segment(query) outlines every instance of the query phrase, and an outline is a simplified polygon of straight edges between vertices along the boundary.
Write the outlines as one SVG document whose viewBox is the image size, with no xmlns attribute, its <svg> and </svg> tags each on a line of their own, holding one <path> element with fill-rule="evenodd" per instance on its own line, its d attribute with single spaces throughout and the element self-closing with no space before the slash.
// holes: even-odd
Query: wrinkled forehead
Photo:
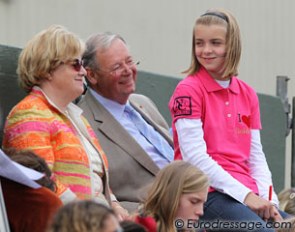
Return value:
<svg viewBox="0 0 295 232">
<path fill-rule="evenodd" d="M 96 49 L 97 51 L 102 53 L 106 52 L 112 48 L 116 44 L 121 44 L 119 45 L 126 47 L 129 51 L 129 49 L 125 41 L 120 37 L 116 35 L 112 35 L 107 37 L 101 38 L 100 39 L 96 45 Z"/>
<path fill-rule="evenodd" d="M 128 47 L 125 42 L 119 39 L 114 39 L 108 46 L 102 47 L 98 51 L 97 49 L 96 56 L 99 60 L 99 61 L 103 61 L 105 59 L 116 60 L 120 60 L 125 59 L 129 57 L 131 57 L 130 51 Z"/>
</svg>

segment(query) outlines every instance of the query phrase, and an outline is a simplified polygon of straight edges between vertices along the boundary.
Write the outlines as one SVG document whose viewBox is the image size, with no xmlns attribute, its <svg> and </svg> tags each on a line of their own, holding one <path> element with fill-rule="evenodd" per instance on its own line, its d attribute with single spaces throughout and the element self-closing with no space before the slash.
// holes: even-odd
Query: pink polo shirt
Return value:
<svg viewBox="0 0 295 232">
<path fill-rule="evenodd" d="M 204 137 L 207 148 L 207 153 L 226 171 L 236 179 L 257 194 L 258 192 L 257 186 L 255 180 L 251 177 L 248 162 L 250 153 L 251 137 L 251 129 L 261 129 L 259 106 L 258 98 L 254 90 L 248 85 L 235 77 L 231 77 L 231 82 L 228 88 L 221 87 L 207 72 L 203 67 L 199 72 L 182 80 L 177 86 L 169 102 L 169 106 L 173 120 L 172 126 L 175 149 L 175 159 L 182 159 L 178 139 L 177 132 L 175 128 L 175 122 L 180 118 L 197 119 L 201 119 L 203 125 Z"/>
</svg>

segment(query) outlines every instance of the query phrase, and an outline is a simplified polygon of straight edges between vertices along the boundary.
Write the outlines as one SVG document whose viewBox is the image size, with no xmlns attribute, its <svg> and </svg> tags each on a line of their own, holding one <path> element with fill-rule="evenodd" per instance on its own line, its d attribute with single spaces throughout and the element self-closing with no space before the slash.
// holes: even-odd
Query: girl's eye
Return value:
<svg viewBox="0 0 295 232">
<path fill-rule="evenodd" d="M 202 44 L 202 42 L 198 41 L 196 42 L 195 43 L 196 46 L 201 46 Z"/>
<path fill-rule="evenodd" d="M 213 41 L 212 44 L 215 45 L 221 45 L 223 43 L 220 41 Z"/>
</svg>

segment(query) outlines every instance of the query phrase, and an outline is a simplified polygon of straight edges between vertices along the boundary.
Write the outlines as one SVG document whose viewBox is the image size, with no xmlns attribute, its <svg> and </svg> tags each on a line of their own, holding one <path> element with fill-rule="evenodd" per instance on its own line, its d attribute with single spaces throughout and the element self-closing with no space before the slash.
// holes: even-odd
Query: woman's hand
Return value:
<svg viewBox="0 0 295 232">
<path fill-rule="evenodd" d="M 119 221 L 122 221 L 129 218 L 130 215 L 129 215 L 128 211 L 121 206 L 118 202 L 114 201 L 110 204 L 112 204 L 112 207 L 114 211 L 117 216 Z"/>
<path fill-rule="evenodd" d="M 269 220 L 280 221 L 283 219 L 282 218 L 275 206 L 270 202 L 256 195 L 255 193 L 251 192 L 246 196 L 246 197 L 244 201 L 245 204 L 253 211 L 264 220 Z"/>
</svg>

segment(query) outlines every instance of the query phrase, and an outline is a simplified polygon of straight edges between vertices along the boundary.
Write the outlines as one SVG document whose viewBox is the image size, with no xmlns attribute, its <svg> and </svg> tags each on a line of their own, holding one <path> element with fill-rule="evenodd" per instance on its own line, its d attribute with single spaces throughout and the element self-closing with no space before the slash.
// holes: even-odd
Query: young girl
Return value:
<svg viewBox="0 0 295 232">
<path fill-rule="evenodd" d="M 207 198 L 207 195 L 209 184 L 208 178 L 202 171 L 191 164 L 183 161 L 174 161 L 161 170 L 157 175 L 148 192 L 143 208 L 142 213 L 144 217 L 139 216 L 136 218 L 136 222 L 142 224 L 147 228 L 149 232 L 165 232 L 188 231 L 197 231 L 199 224 L 197 224 L 199 217 L 203 215 L 203 205 Z"/>
<path fill-rule="evenodd" d="M 278 203 L 276 194 L 271 190 L 273 198 L 269 201 L 269 190 L 272 185 L 271 175 L 262 148 L 260 140 L 260 132 L 261 126 L 258 97 L 252 88 L 236 77 L 241 53 L 241 42 L 239 28 L 235 19 L 229 12 L 222 10 L 210 10 L 197 19 L 193 30 L 192 51 L 192 59 L 190 67 L 184 72 L 189 75 L 178 84 L 173 95 L 170 100 L 169 106 L 173 120 L 173 131 L 175 147 L 175 159 L 182 159 L 191 163 L 198 167 L 208 175 L 211 186 L 204 212 L 203 220 L 210 221 L 219 219 L 229 221 L 244 221 L 259 222 L 266 227 L 265 220 L 271 219 L 277 221 L 282 219 L 277 209 Z M 258 231 L 275 231 L 270 229 Z M 236 231 L 241 231 L 238 227 Z"/>
</svg>

